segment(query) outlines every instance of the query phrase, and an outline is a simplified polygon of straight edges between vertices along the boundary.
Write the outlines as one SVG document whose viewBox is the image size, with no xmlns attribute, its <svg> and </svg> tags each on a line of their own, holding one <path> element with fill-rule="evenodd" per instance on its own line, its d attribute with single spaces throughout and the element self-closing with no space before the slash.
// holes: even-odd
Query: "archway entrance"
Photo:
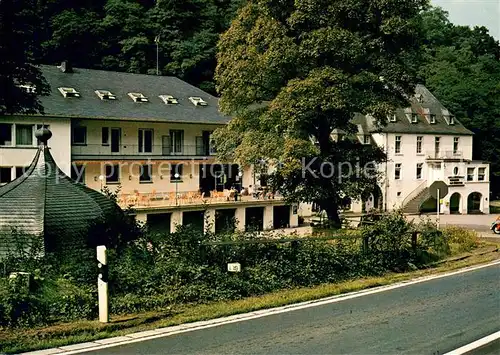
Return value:
<svg viewBox="0 0 500 355">
<path fill-rule="evenodd" d="M 461 210 L 460 207 L 461 199 L 461 195 L 457 192 L 455 193 L 453 193 L 450 198 L 450 213 L 455 214 L 459 214 Z"/>
<path fill-rule="evenodd" d="M 482 212 L 481 208 L 482 194 L 478 192 L 474 192 L 470 194 L 469 195 L 467 201 L 467 210 L 469 214 L 480 213 Z"/>
</svg>

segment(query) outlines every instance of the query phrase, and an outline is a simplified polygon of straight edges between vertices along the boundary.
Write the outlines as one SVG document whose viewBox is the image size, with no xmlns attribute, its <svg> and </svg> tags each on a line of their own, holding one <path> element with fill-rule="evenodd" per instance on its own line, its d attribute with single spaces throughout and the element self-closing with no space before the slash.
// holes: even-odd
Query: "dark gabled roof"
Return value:
<svg viewBox="0 0 500 355">
<path fill-rule="evenodd" d="M 51 87 L 51 95 L 40 98 L 47 116 L 78 118 L 110 119 L 190 123 L 225 124 L 230 118 L 219 113 L 217 98 L 175 77 L 137 74 L 108 71 L 74 68 L 72 73 L 63 72 L 56 66 L 41 65 L 41 71 Z M 66 98 L 59 92 L 58 87 L 71 87 L 80 93 L 80 98 Z M 96 95 L 95 90 L 107 90 L 116 96 L 116 100 L 102 100 Z M 141 93 L 150 100 L 145 103 L 136 103 L 127 95 L 131 93 Z M 158 95 L 172 95 L 180 102 L 175 105 L 166 105 Z M 192 96 L 200 97 L 207 102 L 208 106 L 195 106 L 188 98 Z"/>
<path fill-rule="evenodd" d="M 72 242 L 76 240 L 86 241 L 88 230 L 94 222 L 98 222 L 114 211 L 120 213 L 120 208 L 113 201 L 102 194 L 81 184 L 76 183 L 59 169 L 46 145 L 42 144 L 25 174 L 7 185 L 0 187 L 0 235 L 9 236 L 13 230 L 21 239 L 27 236 L 44 237 L 46 246 L 56 247 L 65 242 Z M 12 241 L 0 238 L 0 255 L 10 248 Z M 36 135 L 45 143 L 51 132 L 45 129 L 45 136 L 40 135 L 38 130 Z"/>
<path fill-rule="evenodd" d="M 448 124 L 441 110 L 447 110 L 428 89 L 422 85 L 417 85 L 415 90 L 416 96 L 421 95 L 421 100 L 411 99 L 411 109 L 413 114 L 417 114 L 417 123 L 411 123 L 406 116 L 405 109 L 401 108 L 396 110 L 397 122 L 388 122 L 386 126 L 379 128 L 375 127 L 373 120 L 367 117 L 365 125 L 370 126 L 372 132 L 402 133 L 413 134 L 430 134 L 453 135 L 473 135 L 474 133 L 467 129 L 455 116 L 453 125 Z M 432 124 L 428 122 L 424 115 L 424 109 L 428 109 L 432 115 L 436 116 L 436 123 Z M 451 117 L 454 114 L 450 113 Z"/>
</svg>

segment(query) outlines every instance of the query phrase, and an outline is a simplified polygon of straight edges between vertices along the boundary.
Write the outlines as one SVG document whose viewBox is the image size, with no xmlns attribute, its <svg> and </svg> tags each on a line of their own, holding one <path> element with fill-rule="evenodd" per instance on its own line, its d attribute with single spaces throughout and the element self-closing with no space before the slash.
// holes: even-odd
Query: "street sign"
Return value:
<svg viewBox="0 0 500 355">
<path fill-rule="evenodd" d="M 441 181 L 435 181 L 430 185 L 429 190 L 430 193 L 432 197 L 436 199 L 440 199 L 444 197 L 448 194 L 448 187 L 445 182 Z M 438 194 L 438 189 L 439 191 L 439 197 Z"/>
</svg>

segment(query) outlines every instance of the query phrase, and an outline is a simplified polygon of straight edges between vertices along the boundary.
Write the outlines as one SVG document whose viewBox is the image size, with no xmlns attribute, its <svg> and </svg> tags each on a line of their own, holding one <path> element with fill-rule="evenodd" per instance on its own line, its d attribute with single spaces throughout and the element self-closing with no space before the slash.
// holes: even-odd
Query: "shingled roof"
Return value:
<svg viewBox="0 0 500 355">
<path fill-rule="evenodd" d="M 113 201 L 102 194 L 83 185 L 75 182 L 60 170 L 54 160 L 46 143 L 52 134 L 46 129 L 36 131 L 37 136 L 42 142 L 29 168 L 24 175 L 6 185 L 0 187 L 0 236 L 0 255 L 5 254 L 8 248 L 12 248 L 13 241 L 5 238 L 15 232 L 13 236 L 21 238 L 28 236 L 43 237 L 45 247 L 50 250 L 59 249 L 65 242 L 72 243 L 77 239 L 83 241 L 87 236 L 87 232 L 90 226 L 113 211 L 120 213 L 120 209 Z"/>
<path fill-rule="evenodd" d="M 218 99 L 202 90 L 175 77 L 138 74 L 108 71 L 75 68 L 68 72 L 64 72 L 57 66 L 41 65 L 41 71 L 51 87 L 51 95 L 40 98 L 47 116 L 59 117 L 128 120 L 165 122 L 223 124 L 229 122 L 229 117 L 222 115 L 218 109 Z M 79 93 L 79 97 L 73 97 L 65 98 L 58 89 L 59 87 L 73 88 Z M 97 90 L 106 90 L 115 95 L 116 100 L 101 100 L 95 92 Z M 130 93 L 141 93 L 148 98 L 149 102 L 135 102 L 127 95 Z M 178 104 L 167 105 L 159 96 L 161 95 L 170 95 L 178 99 Z M 205 106 L 195 106 L 188 97 L 200 97 L 208 104 Z"/>
</svg>

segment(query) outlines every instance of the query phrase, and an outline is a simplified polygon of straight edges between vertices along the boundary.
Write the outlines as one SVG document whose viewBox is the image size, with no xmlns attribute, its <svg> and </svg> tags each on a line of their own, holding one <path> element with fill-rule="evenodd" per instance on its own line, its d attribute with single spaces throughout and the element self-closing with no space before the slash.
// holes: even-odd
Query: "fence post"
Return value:
<svg viewBox="0 0 500 355">
<path fill-rule="evenodd" d="M 369 238 L 368 236 L 364 236 L 363 239 L 363 251 L 366 253 L 370 252 L 369 251 Z"/>
</svg>

